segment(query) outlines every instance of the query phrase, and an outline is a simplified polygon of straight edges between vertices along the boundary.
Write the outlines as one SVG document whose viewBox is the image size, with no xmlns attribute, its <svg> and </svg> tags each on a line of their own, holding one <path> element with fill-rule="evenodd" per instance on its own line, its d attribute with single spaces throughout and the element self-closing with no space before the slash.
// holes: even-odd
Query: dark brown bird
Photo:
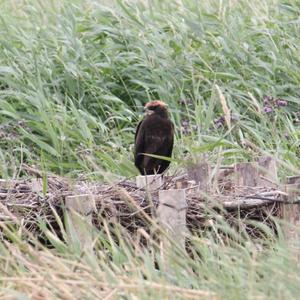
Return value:
<svg viewBox="0 0 300 300">
<path fill-rule="evenodd" d="M 135 161 L 135 165 L 139 170 L 142 175 L 162 174 L 167 169 L 170 163 L 169 161 L 148 156 L 142 153 L 171 157 L 173 148 L 174 138 L 174 126 L 170 119 L 166 103 L 156 100 L 150 102 L 145 105 L 146 115 L 138 125 L 135 135 L 135 150 L 134 155 Z"/>
</svg>

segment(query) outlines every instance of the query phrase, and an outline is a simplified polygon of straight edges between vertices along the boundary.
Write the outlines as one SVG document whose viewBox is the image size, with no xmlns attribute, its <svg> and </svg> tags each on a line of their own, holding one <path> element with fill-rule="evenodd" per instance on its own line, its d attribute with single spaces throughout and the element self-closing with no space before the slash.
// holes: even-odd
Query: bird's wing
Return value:
<svg viewBox="0 0 300 300">
<path fill-rule="evenodd" d="M 138 133 L 140 129 L 141 123 L 142 125 L 143 120 L 141 120 L 138 124 L 136 129 L 135 136 L 135 141 L 136 141 Z"/>
<path fill-rule="evenodd" d="M 171 157 L 173 149 L 174 143 L 174 124 L 172 123 L 171 122 L 172 130 L 170 137 L 170 141 L 169 146 L 167 150 L 167 156 L 170 157 Z"/>
<path fill-rule="evenodd" d="M 143 160 L 143 155 L 139 155 L 139 153 L 143 153 L 144 149 L 144 134 L 143 121 L 144 120 L 140 121 L 137 127 L 135 134 L 135 143 L 134 152 L 135 164 L 138 168 L 141 163 L 142 158 Z"/>
</svg>

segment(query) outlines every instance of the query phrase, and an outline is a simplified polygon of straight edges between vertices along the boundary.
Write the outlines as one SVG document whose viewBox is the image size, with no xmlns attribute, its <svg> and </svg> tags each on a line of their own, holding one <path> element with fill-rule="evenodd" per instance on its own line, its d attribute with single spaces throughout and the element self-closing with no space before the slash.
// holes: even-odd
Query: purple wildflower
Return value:
<svg viewBox="0 0 300 300">
<path fill-rule="evenodd" d="M 225 120 L 224 116 L 220 116 L 220 117 L 214 120 L 214 125 L 215 123 L 216 128 L 220 128 L 221 127 L 225 124 Z"/>
<path fill-rule="evenodd" d="M 270 113 L 274 111 L 272 107 L 267 106 L 266 105 L 263 109 L 264 112 L 268 114 L 269 113 Z"/>
<path fill-rule="evenodd" d="M 225 119 L 224 116 L 220 116 L 220 117 L 214 120 L 214 123 L 218 123 L 219 122 L 223 124 L 225 123 Z"/>
<path fill-rule="evenodd" d="M 192 103 L 192 99 L 188 98 L 183 98 L 179 100 L 180 105 L 184 106 L 185 105 L 191 105 Z"/>
<path fill-rule="evenodd" d="M 189 122 L 185 120 L 183 121 L 182 122 L 182 126 L 184 127 L 188 127 L 189 126 Z"/>
<path fill-rule="evenodd" d="M 273 97 L 272 96 L 268 96 L 266 94 L 263 98 L 263 105 L 265 106 L 269 104 L 273 101 Z"/>
<path fill-rule="evenodd" d="M 215 123 L 216 128 L 218 129 L 224 125 L 222 122 L 219 122 Z"/>
<path fill-rule="evenodd" d="M 191 133 L 190 126 L 190 122 L 188 120 L 184 120 L 181 122 L 181 126 L 182 132 L 184 135 L 188 135 Z"/>
<path fill-rule="evenodd" d="M 279 98 L 275 100 L 275 103 L 277 107 L 284 107 L 288 105 L 287 101 L 284 99 Z"/>
<path fill-rule="evenodd" d="M 191 132 L 189 128 L 184 128 L 183 126 L 182 131 L 183 135 L 190 135 Z"/>
</svg>

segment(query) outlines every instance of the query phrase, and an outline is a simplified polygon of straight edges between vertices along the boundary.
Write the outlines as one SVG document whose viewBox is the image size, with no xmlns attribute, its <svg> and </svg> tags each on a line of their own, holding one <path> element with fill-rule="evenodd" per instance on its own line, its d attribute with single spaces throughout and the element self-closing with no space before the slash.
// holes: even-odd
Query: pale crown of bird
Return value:
<svg viewBox="0 0 300 300">
<path fill-rule="evenodd" d="M 151 101 L 147 103 L 146 102 L 145 109 L 151 109 L 149 108 L 159 106 L 162 107 L 167 108 L 167 104 L 162 101 L 158 100 L 153 100 L 155 101 Z"/>
</svg>

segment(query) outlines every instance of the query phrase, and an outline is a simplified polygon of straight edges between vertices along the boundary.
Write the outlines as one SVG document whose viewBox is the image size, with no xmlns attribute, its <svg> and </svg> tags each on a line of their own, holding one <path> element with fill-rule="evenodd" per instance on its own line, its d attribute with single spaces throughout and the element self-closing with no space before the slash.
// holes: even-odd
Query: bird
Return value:
<svg viewBox="0 0 300 300">
<path fill-rule="evenodd" d="M 149 156 L 144 154 L 151 154 L 160 156 L 171 157 L 174 143 L 174 125 L 169 117 L 169 113 L 167 108 L 167 104 L 159 100 L 154 100 L 146 103 L 145 108 L 146 114 L 143 119 L 139 122 L 135 134 L 135 140 L 134 155 L 135 165 L 142 175 L 146 175 L 161 174 L 169 167 L 170 161 Z"/>
</svg>

